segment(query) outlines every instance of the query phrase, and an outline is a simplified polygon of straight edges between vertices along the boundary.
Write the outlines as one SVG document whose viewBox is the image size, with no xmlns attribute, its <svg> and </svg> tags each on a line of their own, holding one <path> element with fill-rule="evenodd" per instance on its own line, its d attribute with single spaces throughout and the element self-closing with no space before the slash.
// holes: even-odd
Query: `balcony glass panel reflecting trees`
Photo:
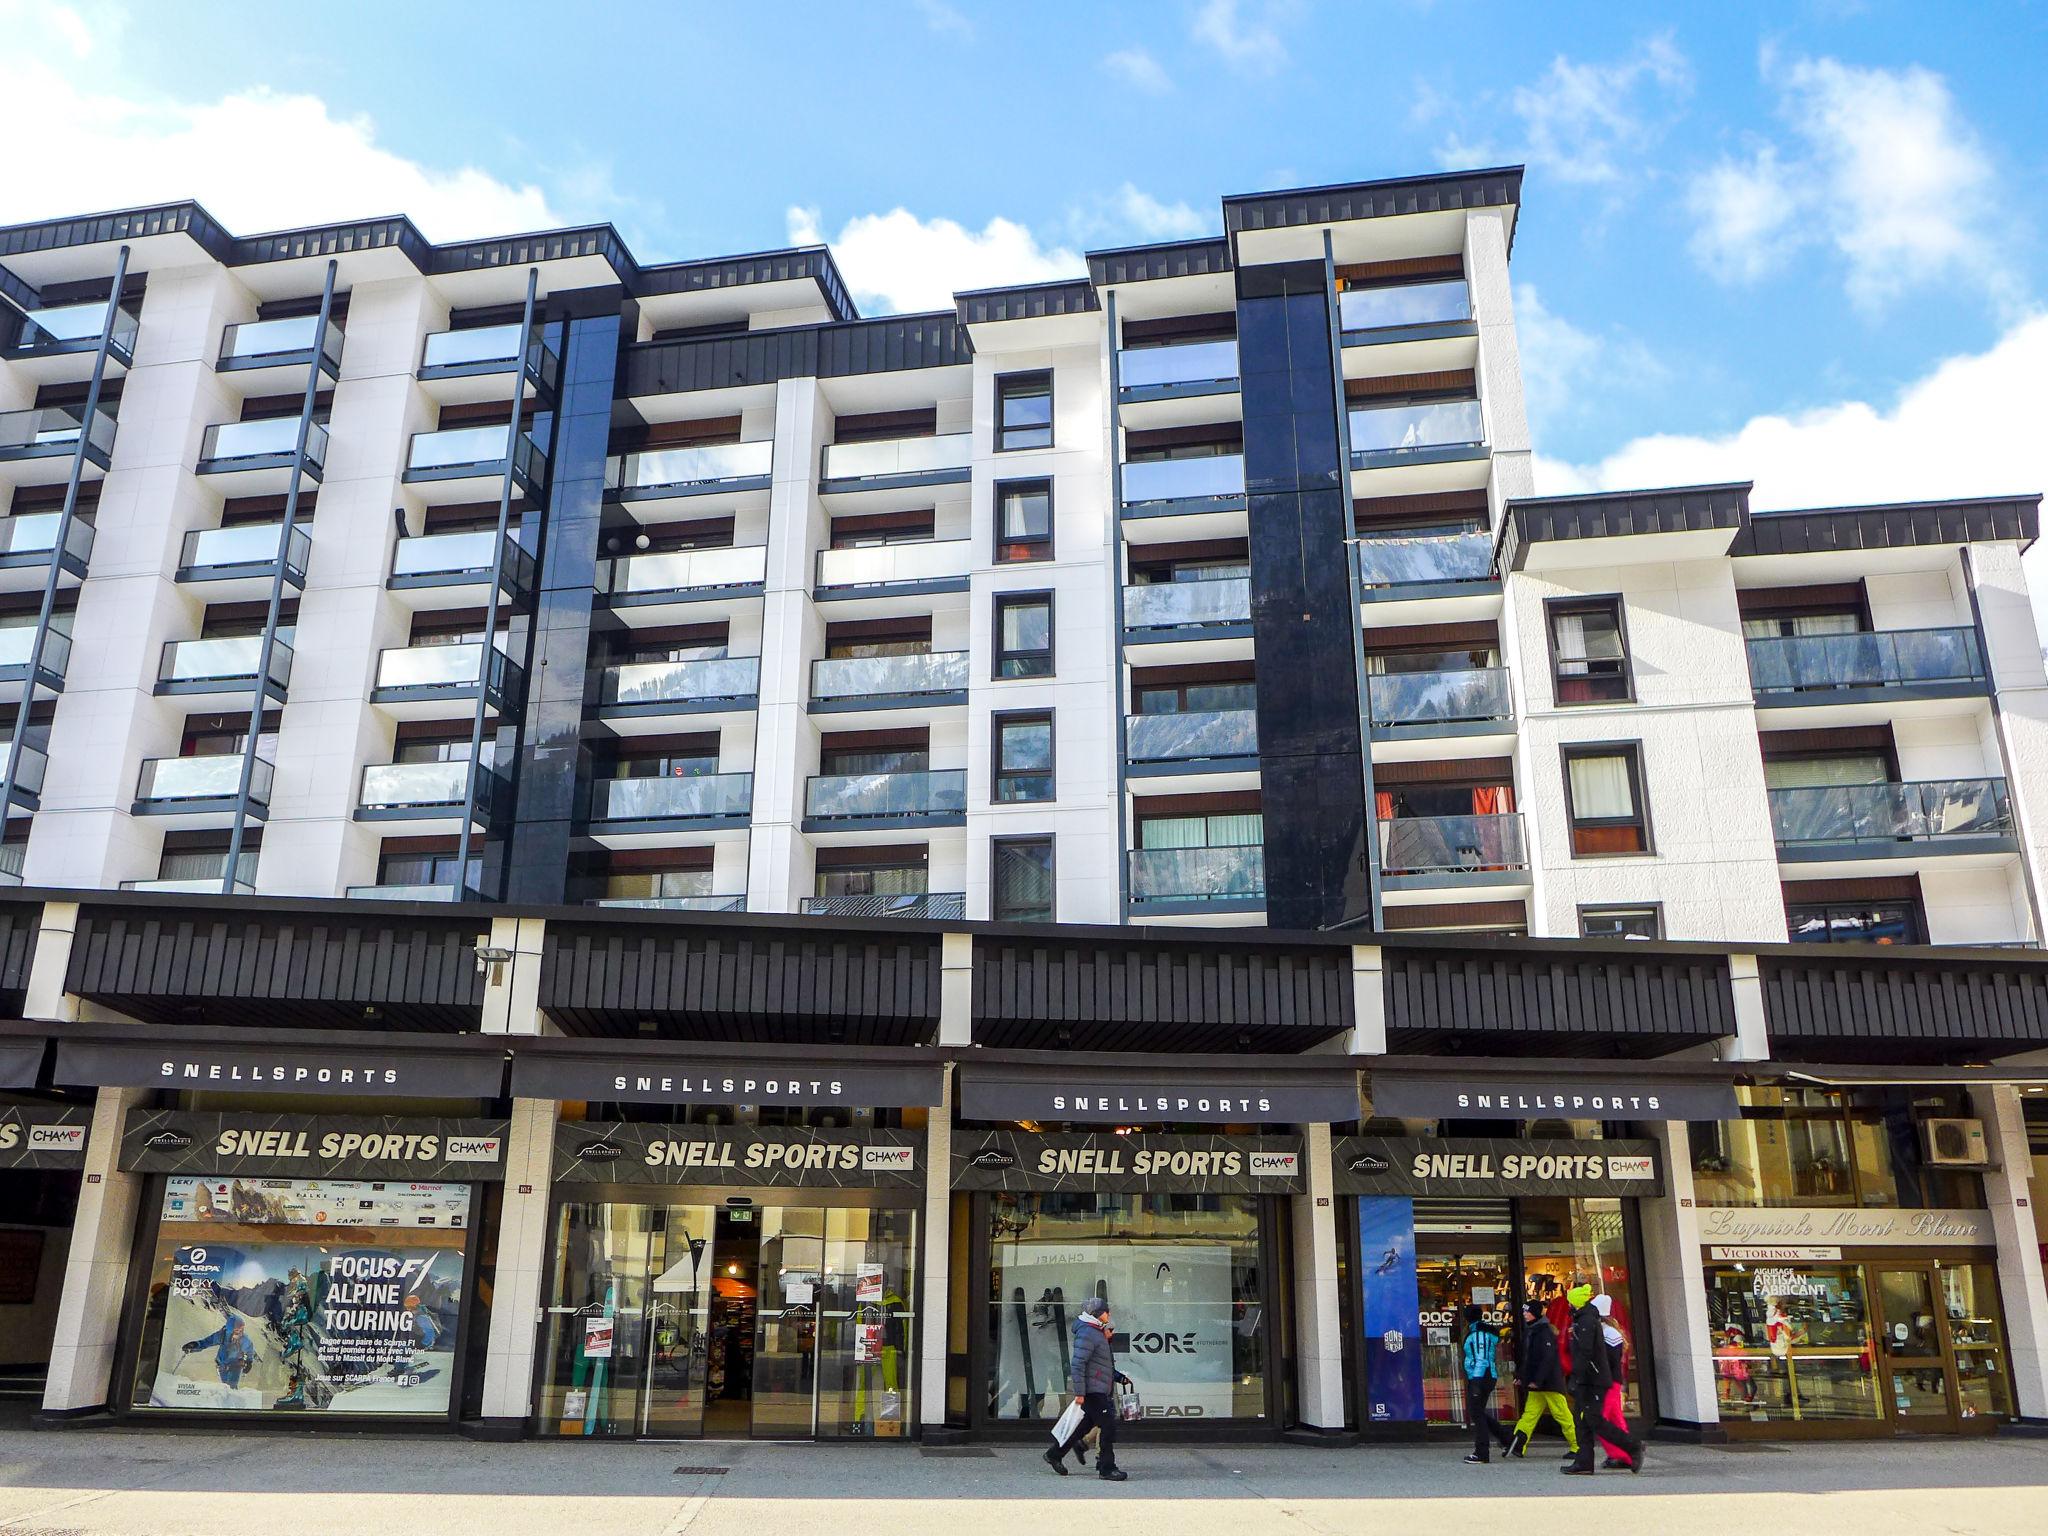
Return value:
<svg viewBox="0 0 2048 1536">
<path fill-rule="evenodd" d="M 1128 630 L 1195 628 L 1250 623 L 1251 611 L 1250 583 L 1247 578 L 1233 577 L 1224 579 L 1162 582 L 1129 586 L 1124 589 L 1124 625 Z"/>
<path fill-rule="evenodd" d="M 813 662 L 811 698 L 821 701 L 945 693 L 966 690 L 969 678 L 969 654 L 965 652 L 920 653 L 819 659 Z"/>
<path fill-rule="evenodd" d="M 1426 448 L 1480 444 L 1484 435 L 1482 411 L 1478 400 L 1444 400 L 1355 408 L 1349 412 L 1350 449 L 1354 454 L 1395 452 Z"/>
<path fill-rule="evenodd" d="M 1130 895 L 1133 902 L 1229 902 L 1262 899 L 1265 891 L 1262 844 L 1230 847 L 1140 848 L 1129 854 Z"/>
<path fill-rule="evenodd" d="M 1760 693 L 1818 691 L 1832 689 L 1983 681 L 1986 674 L 1976 631 L 1969 626 L 1834 634 L 1818 634 L 1749 639 L 1747 649 L 1754 690 Z"/>
<path fill-rule="evenodd" d="M 1768 791 L 1774 835 L 1779 845 L 1890 844 L 1941 840 L 1945 838 L 1999 838 L 2013 836 L 2014 822 L 2005 779 L 1966 779 L 1778 788 Z"/>
<path fill-rule="evenodd" d="M 592 821 L 626 821 L 676 819 L 745 819 L 751 810 L 752 774 L 732 773 L 632 778 L 600 779 L 593 783 L 591 815 Z"/>
<path fill-rule="evenodd" d="M 1361 584 L 1369 589 L 1407 585 L 1487 581 L 1492 577 L 1493 535 L 1487 530 L 1462 531 L 1362 539 L 1356 546 Z"/>
<path fill-rule="evenodd" d="M 1258 749 L 1256 710 L 1232 709 L 1131 715 L 1126 720 L 1127 761 L 1133 764 L 1231 759 L 1256 757 Z"/>
<path fill-rule="evenodd" d="M 1520 813 L 1497 814 L 1400 818 L 1378 821 L 1382 873 L 1390 875 L 1413 875 L 1493 872 L 1526 868 L 1527 859 Z"/>
<path fill-rule="evenodd" d="M 1373 674 L 1368 680 L 1368 702 L 1371 722 L 1377 726 L 1411 726 L 1472 723 L 1508 719 L 1512 712 L 1507 671 L 1499 668 Z"/>
<path fill-rule="evenodd" d="M 922 817 L 965 813 L 966 788 L 964 770 L 937 770 L 921 772 L 890 772 L 844 775 L 812 775 L 806 789 L 806 815 L 811 818 L 855 820 L 894 817 Z"/>
</svg>

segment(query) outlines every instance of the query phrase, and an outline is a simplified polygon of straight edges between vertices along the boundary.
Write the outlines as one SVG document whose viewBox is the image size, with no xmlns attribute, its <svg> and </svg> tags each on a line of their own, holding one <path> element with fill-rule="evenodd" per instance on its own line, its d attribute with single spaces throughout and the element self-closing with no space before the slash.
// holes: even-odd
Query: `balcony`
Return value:
<svg viewBox="0 0 2048 1536">
<path fill-rule="evenodd" d="M 189 829 L 223 829 L 232 825 L 239 800 L 244 758 L 237 753 L 144 760 L 131 814 L 151 817 L 170 827 Z M 249 764 L 250 774 L 246 813 L 249 820 L 262 820 L 266 813 L 274 775 L 272 764 L 259 756 Z"/>
<path fill-rule="evenodd" d="M 82 428 L 82 412 L 66 407 L 45 408 L 0 412 L 0 485 L 17 487 L 67 484 L 83 436 L 85 444 L 82 478 L 97 478 L 109 468 L 117 427 L 115 416 L 104 407 L 94 412 L 90 429 Z"/>
<path fill-rule="evenodd" d="M 1253 654 L 1250 583 L 1246 577 L 1136 584 L 1123 588 L 1123 637 L 1126 648 L 1142 648 L 1144 654 L 1130 658 L 1134 664 L 1155 665 L 1188 662 L 1247 659 Z"/>
<path fill-rule="evenodd" d="M 663 515 L 704 516 L 739 510 L 765 510 L 768 506 L 773 464 L 773 444 L 770 439 L 735 443 L 659 449 L 613 456 L 607 460 L 607 498 L 624 505 L 638 517 L 657 509 L 649 504 L 686 502 L 688 506 L 663 508 Z"/>
<path fill-rule="evenodd" d="M 945 435 L 830 444 L 823 448 L 819 492 L 828 507 L 880 512 L 930 504 L 931 497 L 912 494 L 924 488 L 953 484 L 966 485 L 971 478 L 972 433 L 956 433 Z"/>
<path fill-rule="evenodd" d="M 530 432 L 511 423 L 417 433 L 411 437 L 403 480 L 426 505 L 479 503 L 498 500 L 508 474 L 516 490 L 537 501 L 545 471 L 545 456 Z"/>
<path fill-rule="evenodd" d="M 1260 912 L 1265 900 L 1263 845 L 1238 846 L 1138 849 L 1128 855 L 1129 897 L 1133 918 Z"/>
<path fill-rule="evenodd" d="M 817 555 L 813 595 L 816 601 L 842 603 L 873 598 L 923 597 L 968 592 L 972 557 L 970 540 L 957 538 L 822 550 Z M 868 609 L 835 611 L 835 617 L 886 611 L 888 604 L 870 604 Z"/>
<path fill-rule="evenodd" d="M 420 903 L 448 903 L 481 900 L 481 893 L 474 884 L 458 889 L 454 881 L 443 883 L 383 884 L 346 887 L 346 899 Z"/>
<path fill-rule="evenodd" d="M 1527 890 L 1530 882 L 1523 823 L 1519 813 L 1394 818 L 1376 822 L 1383 893 L 1390 898 L 1406 895 L 1417 901 L 1456 901 L 1463 892 L 1479 888 Z"/>
<path fill-rule="evenodd" d="M 57 627 L 58 622 L 69 623 L 68 616 L 58 615 L 45 635 L 40 658 L 33 656 L 37 627 L 32 623 L 0 627 L 0 702 L 17 703 L 30 683 L 33 658 L 33 685 L 36 698 L 52 697 L 62 692 L 71 646 L 70 633 Z"/>
<path fill-rule="evenodd" d="M 1973 701 L 1989 694 L 1988 677 L 1976 630 L 1970 626 L 1750 639 L 1746 645 L 1756 708 L 1771 710 L 1770 727 L 1777 730 L 1805 723 L 1805 713 L 1816 726 L 1881 721 L 1899 716 L 1953 713 L 1974 708 Z"/>
<path fill-rule="evenodd" d="M 267 599 L 282 563 L 284 581 L 292 588 L 303 589 L 310 556 L 310 537 L 305 525 L 295 525 L 286 540 L 282 523 L 187 531 L 184 537 L 176 580 L 181 583 L 206 584 L 205 599 L 210 602 L 254 601 Z"/>
<path fill-rule="evenodd" d="M 0 887 L 17 887 L 22 884 L 26 848 L 23 842 L 0 844 Z"/>
<path fill-rule="evenodd" d="M 757 706 L 760 657 L 747 656 L 641 663 L 623 663 L 605 667 L 599 675 L 595 717 L 606 722 L 621 736 L 660 733 L 674 717 L 751 713 Z"/>
<path fill-rule="evenodd" d="M 638 554 L 605 561 L 598 572 L 598 591 L 627 625 L 645 626 L 676 622 L 659 611 L 692 604 L 691 620 L 732 616 L 740 604 L 760 597 L 764 587 L 767 551 L 765 545 L 743 545 Z"/>
<path fill-rule="evenodd" d="M 749 772 L 680 776 L 598 779 L 591 783 L 589 834 L 595 841 L 613 848 L 656 846 L 683 832 L 746 832 L 750 824 L 753 778 Z"/>
<path fill-rule="evenodd" d="M 1347 413 L 1353 493 L 1364 497 L 1484 488 L 1489 464 L 1481 404 L 1475 399 L 1401 403 L 1353 408 Z"/>
<path fill-rule="evenodd" d="M 589 899 L 585 905 L 607 908 L 693 912 L 743 912 L 747 910 L 747 897 L 743 894 L 729 895 L 694 895 L 647 897 L 610 897 Z"/>
<path fill-rule="evenodd" d="M 119 889 L 144 893 L 222 895 L 227 868 L 227 855 L 223 852 L 215 855 L 184 854 L 179 857 L 179 865 L 188 869 L 203 869 L 209 861 L 214 867 L 211 872 L 192 874 L 179 877 L 120 881 Z M 259 854 L 257 850 L 248 849 L 241 852 L 237 860 L 235 878 L 224 893 L 234 895 L 254 895 Z"/>
<path fill-rule="evenodd" d="M 804 832 L 875 831 L 964 826 L 966 793 L 964 769 L 813 776 L 806 783 Z"/>
<path fill-rule="evenodd" d="M 1477 358 L 1477 331 L 1466 283 L 1460 277 L 1440 280 L 1346 290 L 1340 295 L 1339 308 L 1345 378 L 1361 378 L 1473 369 Z"/>
<path fill-rule="evenodd" d="M 42 748 L 25 741 L 16 755 L 15 773 L 10 788 L 11 799 L 5 809 L 6 816 L 11 817 L 17 814 L 31 814 L 40 809 L 40 798 L 47 771 L 47 754 Z M 10 740 L 0 740 L 0 764 L 4 764 L 5 755 L 12 744 Z"/>
<path fill-rule="evenodd" d="M 1216 455 L 1126 462 L 1121 471 L 1122 515 L 1127 519 L 1163 520 L 1158 536 L 1169 538 L 1224 536 L 1243 533 L 1245 502 L 1244 458 L 1240 452 Z"/>
<path fill-rule="evenodd" d="M 417 377 L 424 391 L 440 404 L 466 404 L 510 399 L 516 373 L 522 399 L 554 395 L 559 370 L 558 359 L 538 326 L 527 332 L 516 322 L 495 326 L 435 332 L 425 338 Z"/>
<path fill-rule="evenodd" d="M 805 897 L 800 901 L 803 915 L 845 918 L 897 918 L 956 921 L 964 919 L 965 895 L 958 892 L 925 892 L 876 895 Z"/>
<path fill-rule="evenodd" d="M 214 372 L 245 398 L 302 393 L 317 356 L 320 377 L 329 382 L 338 380 L 344 337 L 342 327 L 331 319 L 322 337 L 317 314 L 227 326 Z"/>
<path fill-rule="evenodd" d="M 505 598 L 515 600 L 530 590 L 534 573 L 534 559 L 511 534 L 501 538 L 495 528 L 403 537 L 394 544 L 391 570 L 385 586 L 414 612 L 486 606 L 493 581 Z"/>
<path fill-rule="evenodd" d="M 304 456 L 297 454 L 301 418 L 296 415 L 213 424 L 205 431 L 195 473 L 207 478 L 209 488 L 228 498 L 286 494 L 292 482 L 295 464 L 301 476 L 319 484 L 329 437 L 326 428 L 317 422 L 307 423 Z"/>
<path fill-rule="evenodd" d="M 472 714 L 481 690 L 487 712 L 503 715 L 516 706 L 523 684 L 522 670 L 498 647 L 472 643 L 409 646 L 381 651 L 370 700 L 398 720 L 464 719 Z"/>
<path fill-rule="evenodd" d="M 1796 878 L 1816 878 L 1815 865 L 1849 868 L 1880 860 L 1888 874 L 2008 863 L 2020 850 L 2006 780 L 1982 778 L 1771 789 L 1767 794 L 1780 865 L 1797 865 Z"/>
<path fill-rule="evenodd" d="M 0 359 L 11 365 L 11 374 L 39 385 L 84 382 L 89 379 L 109 311 L 106 300 L 32 310 L 23 314 L 16 338 L 0 347 Z M 109 374 L 117 374 L 131 367 L 139 322 L 135 313 L 124 305 L 115 306 L 108 350 Z"/>
<path fill-rule="evenodd" d="M 1125 749 L 1128 778 L 1170 780 L 1152 787 L 1161 792 L 1201 792 L 1252 786 L 1259 769 L 1256 710 L 1236 709 L 1129 715 L 1125 722 Z"/>
<path fill-rule="evenodd" d="M 970 655 L 965 651 L 818 659 L 811 664 L 810 714 L 839 714 L 863 711 L 963 706 L 967 700 Z"/>
<path fill-rule="evenodd" d="M 1443 534 L 1404 535 L 1384 538 L 1362 537 L 1354 542 L 1362 604 L 1367 618 L 1375 625 L 1497 617 L 1500 609 L 1501 583 L 1494 571 L 1494 540 L 1491 532 L 1483 529 Z"/>
<path fill-rule="evenodd" d="M 1512 750 L 1515 729 L 1509 678 L 1504 668 L 1374 674 L 1367 679 L 1367 710 L 1375 761 L 1395 761 L 1444 756 L 1497 756 Z"/>
<path fill-rule="evenodd" d="M 228 710 L 247 710 L 256 691 L 262 648 L 260 635 L 167 642 L 163 648 L 155 693 L 160 696 L 176 696 L 208 701 Z M 269 701 L 284 702 L 293 661 L 292 647 L 279 638 L 273 645 L 263 692 Z"/>
<path fill-rule="evenodd" d="M 1119 423 L 1125 427 L 1149 430 L 1237 419 L 1240 413 L 1238 348 L 1234 338 L 1149 347 L 1125 348 L 1117 354 Z"/>
<path fill-rule="evenodd" d="M 63 551 L 55 548 L 62 516 L 53 511 L 0 518 L 0 592 L 40 591 L 44 588 L 53 557 L 58 565 L 60 588 L 75 587 L 87 574 L 94 538 L 93 524 L 75 515 L 65 533 Z"/>
<path fill-rule="evenodd" d="M 458 835 L 465 823 L 477 830 L 489 827 L 504 784 L 492 770 L 466 760 L 364 765 L 354 820 L 361 822 L 404 822 L 409 835 Z"/>
</svg>

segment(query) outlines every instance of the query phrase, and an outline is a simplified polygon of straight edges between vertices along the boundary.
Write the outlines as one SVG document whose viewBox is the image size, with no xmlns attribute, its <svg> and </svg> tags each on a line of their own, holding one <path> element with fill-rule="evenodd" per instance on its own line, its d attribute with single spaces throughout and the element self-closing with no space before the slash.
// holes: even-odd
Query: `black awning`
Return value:
<svg viewBox="0 0 2048 1536">
<path fill-rule="evenodd" d="M 103 1026 L 88 1026 L 91 1033 L 59 1036 L 55 1080 L 63 1084 L 276 1093 L 282 1091 L 358 1096 L 494 1099 L 503 1095 L 505 1044 L 502 1038 L 468 1037 L 474 1044 L 413 1045 L 405 1038 L 354 1032 L 290 1031 L 187 1031 L 159 1027 L 115 1034 Z"/>
<path fill-rule="evenodd" d="M 803 1052 L 780 1048 L 693 1050 L 677 1044 L 648 1042 L 609 1047 L 555 1037 L 512 1040 L 512 1095 L 542 1099 L 679 1104 L 870 1108 L 933 1107 L 943 1103 L 943 1063 L 935 1059 L 898 1059 L 885 1049 L 838 1052 Z"/>
<path fill-rule="evenodd" d="M 48 1041 L 48 1035 L 0 1035 L 0 1089 L 31 1089 L 37 1086 L 40 1072 Z"/>
<path fill-rule="evenodd" d="M 1030 1120 L 1104 1124 L 1159 1122 L 1232 1123 L 1286 1123 L 1349 1122 L 1360 1115 L 1356 1072 L 1344 1057 L 1328 1057 L 1328 1065 L 1262 1063 L 1185 1065 L 1168 1056 L 1154 1066 L 1110 1065 L 1069 1053 L 1041 1064 L 961 1062 L 957 1083 L 959 1107 L 963 1119 L 994 1121 Z"/>
<path fill-rule="evenodd" d="M 1373 1115 L 1396 1118 L 1510 1119 L 1559 1117 L 1613 1120 L 1714 1121 L 1740 1118 L 1733 1080 L 1740 1064 L 1716 1064 L 1704 1071 L 1637 1066 L 1624 1062 L 1560 1062 L 1526 1063 L 1498 1060 L 1476 1063 L 1462 1070 L 1438 1064 L 1422 1070 L 1374 1065 L 1368 1069 L 1368 1095 Z"/>
</svg>

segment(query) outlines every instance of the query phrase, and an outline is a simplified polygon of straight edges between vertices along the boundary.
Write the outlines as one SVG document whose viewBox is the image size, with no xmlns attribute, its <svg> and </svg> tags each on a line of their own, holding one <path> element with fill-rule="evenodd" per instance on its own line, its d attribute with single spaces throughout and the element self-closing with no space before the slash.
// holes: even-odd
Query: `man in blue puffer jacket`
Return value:
<svg viewBox="0 0 2048 1536">
<path fill-rule="evenodd" d="M 1063 1461 L 1068 1452 L 1078 1446 L 1092 1428 L 1099 1431 L 1097 1470 L 1102 1480 L 1122 1482 L 1128 1477 L 1116 1464 L 1115 1447 L 1117 1416 L 1114 1393 L 1116 1384 L 1130 1384 L 1130 1379 L 1115 1369 L 1112 1345 L 1113 1327 L 1107 1301 L 1099 1297 L 1088 1300 L 1072 1323 L 1073 1342 L 1069 1381 L 1083 1410 L 1083 1421 L 1066 1442 L 1048 1447 L 1043 1456 L 1059 1475 L 1068 1475 Z"/>
</svg>

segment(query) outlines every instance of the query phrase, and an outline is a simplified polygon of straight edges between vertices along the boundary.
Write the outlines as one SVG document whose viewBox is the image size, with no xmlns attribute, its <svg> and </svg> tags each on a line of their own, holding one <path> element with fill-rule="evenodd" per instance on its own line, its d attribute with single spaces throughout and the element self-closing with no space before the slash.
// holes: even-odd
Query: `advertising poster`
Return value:
<svg viewBox="0 0 2048 1536">
<path fill-rule="evenodd" d="M 1110 1302 L 1117 1331 L 1113 1344 L 1118 1368 L 1135 1382 L 1149 1417 L 1229 1419 L 1233 1413 L 1236 1320 L 1232 1303 L 1231 1248 L 1224 1243 L 1030 1244 L 1002 1248 L 998 1259 L 1010 1295 L 999 1308 L 999 1414 L 1004 1417 L 1056 1417 L 1070 1394 L 1071 1321 L 1087 1298 L 1101 1294 Z"/>
<path fill-rule="evenodd" d="M 1363 1303 L 1362 1311 L 1370 1420 L 1374 1423 L 1420 1421 L 1424 1418 L 1419 1293 L 1416 1266 L 1413 1201 L 1403 1196 L 1361 1196 L 1358 1200 Z"/>
<path fill-rule="evenodd" d="M 167 1180 L 156 1271 L 164 1296 L 162 1330 L 153 1369 L 144 1361 L 150 1407 L 248 1412 L 445 1413 L 450 1404 L 471 1194 L 467 1185 L 174 1177 Z"/>
</svg>

